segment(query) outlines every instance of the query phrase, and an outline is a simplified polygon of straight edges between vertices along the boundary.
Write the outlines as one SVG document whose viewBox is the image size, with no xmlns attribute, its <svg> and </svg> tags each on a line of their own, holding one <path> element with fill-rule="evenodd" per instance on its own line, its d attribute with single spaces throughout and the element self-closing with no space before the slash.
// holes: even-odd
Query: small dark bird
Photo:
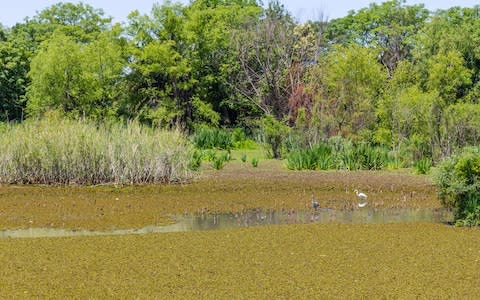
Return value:
<svg viewBox="0 0 480 300">
<path fill-rule="evenodd" d="M 319 204 L 315 197 L 312 195 L 311 204 L 312 202 L 312 208 L 316 210 L 319 208 Z"/>
</svg>

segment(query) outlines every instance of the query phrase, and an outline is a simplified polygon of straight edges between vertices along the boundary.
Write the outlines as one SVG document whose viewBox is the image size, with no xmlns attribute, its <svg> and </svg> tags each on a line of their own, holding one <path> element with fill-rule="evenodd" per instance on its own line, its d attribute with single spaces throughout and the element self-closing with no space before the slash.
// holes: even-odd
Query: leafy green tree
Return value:
<svg viewBox="0 0 480 300">
<path fill-rule="evenodd" d="M 25 76 L 29 68 L 30 52 L 28 48 L 28 43 L 23 39 L 14 35 L 9 31 L 0 30 L 0 121 L 23 120 L 25 101 L 25 94 L 28 82 Z"/>
<path fill-rule="evenodd" d="M 128 31 L 132 39 L 132 57 L 131 72 L 129 76 L 129 87 L 132 95 L 125 103 L 123 109 L 128 116 L 139 116 L 145 121 L 166 126 L 174 126 L 190 129 L 196 123 L 218 125 L 221 112 L 225 123 L 230 116 L 229 111 L 236 109 L 230 100 L 232 89 L 226 80 L 232 60 L 230 44 L 230 30 L 241 23 L 246 16 L 256 14 L 259 8 L 254 1 L 225 1 L 200 0 L 192 2 L 189 7 L 168 2 L 154 6 L 151 16 L 143 16 L 135 12 L 131 14 Z"/>
<path fill-rule="evenodd" d="M 448 51 L 446 52 L 441 52 L 429 59 L 428 62 L 429 71 L 427 84 L 426 84 L 429 90 L 436 90 L 445 102 L 445 104 L 450 104 L 454 103 L 465 94 L 466 89 L 471 83 L 472 71 L 465 67 L 463 58 L 459 52 L 455 51 Z"/>
<path fill-rule="evenodd" d="M 29 88 L 27 110 L 31 116 L 39 116 L 49 110 L 59 110 L 71 115 L 85 117 L 102 118 L 108 115 L 114 115 L 115 100 L 119 95 L 119 86 L 122 76 L 122 70 L 126 63 L 123 57 L 121 44 L 118 39 L 118 33 L 109 32 L 101 33 L 95 41 L 87 45 L 78 44 L 72 37 L 67 36 L 60 32 L 56 32 L 51 38 L 42 43 L 37 55 L 33 58 L 29 75 L 31 79 L 31 84 Z"/>
<path fill-rule="evenodd" d="M 68 2 L 60 2 L 41 11 L 31 19 L 27 19 L 26 25 L 34 28 L 36 41 L 41 42 L 48 38 L 54 31 L 61 31 L 64 35 L 69 36 L 78 41 L 87 42 L 94 40 L 100 32 L 108 30 L 111 26 L 112 17 L 105 17 L 103 9 L 96 9 L 88 4 L 80 3 L 76 4 Z"/>
<path fill-rule="evenodd" d="M 189 48 L 187 53 L 194 71 L 193 75 L 196 81 L 194 108 L 194 119 L 196 123 L 209 121 L 214 125 L 222 114 L 222 124 L 234 124 L 237 120 L 241 111 L 244 107 L 238 104 L 234 88 L 229 80 L 231 71 L 236 69 L 238 64 L 234 50 L 231 46 L 232 31 L 240 28 L 246 21 L 259 16 L 262 8 L 254 1 L 250 0 L 195 0 L 186 9 L 185 36 L 186 44 L 195 46 Z M 210 109 L 206 110 L 207 105 Z"/>
<path fill-rule="evenodd" d="M 379 127 L 382 129 L 388 128 L 391 130 L 389 135 L 392 140 L 388 146 L 393 146 L 398 152 L 408 153 L 408 158 L 412 161 L 416 161 L 426 156 L 431 156 L 432 150 L 432 132 L 435 126 L 432 122 L 431 116 L 437 100 L 438 96 L 435 92 L 425 93 L 421 91 L 417 85 L 412 85 L 411 87 L 402 89 L 393 94 L 386 97 L 382 100 L 382 109 L 387 109 L 389 117 L 388 127 Z"/>
<path fill-rule="evenodd" d="M 87 91 L 87 87 L 82 84 L 82 59 L 80 46 L 71 38 L 62 34 L 58 33 L 42 44 L 38 53 L 32 61 L 31 68 L 29 74 L 32 80 L 29 90 L 28 95 L 29 100 L 27 108 L 30 115 L 34 116 L 43 113 L 48 110 L 60 108 L 67 113 L 76 110 L 80 105 L 80 100 Z"/>
<path fill-rule="evenodd" d="M 446 109 L 442 117 L 440 128 L 443 140 L 442 143 L 447 148 L 446 151 L 449 154 L 453 153 L 457 150 L 464 147 L 477 145 L 480 141 L 480 106 L 476 103 L 456 103 L 458 104 L 451 105 Z"/>
<path fill-rule="evenodd" d="M 393 0 L 384 2 L 380 4 L 373 3 L 367 8 L 363 8 L 356 12 L 351 10 L 347 17 L 332 20 L 328 25 L 326 33 L 327 39 L 336 44 L 343 44 L 356 43 L 360 45 L 377 49 L 381 63 L 387 67 L 390 75 L 392 75 L 394 70 L 400 61 L 410 56 L 411 51 L 415 44 L 414 36 L 423 26 L 429 15 L 428 10 L 422 5 L 405 5 L 405 0 Z"/>
<path fill-rule="evenodd" d="M 347 47 L 336 47 L 313 69 L 309 85 L 309 89 L 315 96 L 318 102 L 316 106 L 326 122 L 322 125 L 327 131 L 327 138 L 334 135 L 340 135 L 350 138 L 358 138 L 362 135 L 369 134 L 374 128 L 376 122 L 375 109 L 388 73 L 376 60 L 376 51 L 356 45 L 351 45 Z"/>
<path fill-rule="evenodd" d="M 0 120 L 20 120 L 24 117 L 24 113 L 27 101 L 25 96 L 31 79 L 26 75 L 30 72 L 31 61 L 38 51 L 40 44 L 51 37 L 57 31 L 80 42 L 85 43 L 95 40 L 101 32 L 110 28 L 111 18 L 103 17 L 103 11 L 85 4 L 59 3 L 43 10 L 33 17 L 6 30 L 2 30 L 0 42 Z M 36 89 L 40 88 L 37 83 Z"/>
</svg>

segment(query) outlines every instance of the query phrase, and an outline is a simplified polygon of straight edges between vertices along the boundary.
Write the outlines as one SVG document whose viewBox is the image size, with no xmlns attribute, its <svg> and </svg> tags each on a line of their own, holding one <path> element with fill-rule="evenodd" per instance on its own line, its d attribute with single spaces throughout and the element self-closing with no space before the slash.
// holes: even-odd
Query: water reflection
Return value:
<svg viewBox="0 0 480 300">
<path fill-rule="evenodd" d="M 226 228 L 245 227 L 273 224 L 295 224 L 318 223 L 370 224 L 396 223 L 409 222 L 429 222 L 440 223 L 451 222 L 453 219 L 453 213 L 447 210 L 438 208 L 434 209 L 391 208 L 389 209 L 370 209 L 348 210 L 339 210 L 323 208 L 316 211 L 300 211 L 292 209 L 279 211 L 271 210 L 249 210 L 238 213 L 228 213 L 204 215 L 191 215 L 183 216 L 178 219 L 181 223 L 185 223 L 189 231 L 220 229 Z"/>
<path fill-rule="evenodd" d="M 315 211 L 299 211 L 294 209 L 277 211 L 273 210 L 246 210 L 236 213 L 202 214 L 173 216 L 178 222 L 174 224 L 165 226 L 149 226 L 137 229 L 119 229 L 104 231 L 61 229 L 51 228 L 36 228 L 4 230 L 0 231 L 0 238 L 19 238 L 52 237 L 93 236 L 138 234 L 195 231 L 245 227 L 274 224 L 332 223 L 361 224 L 372 224 L 414 222 L 449 222 L 453 221 L 453 215 L 450 211 L 443 209 L 424 209 L 401 208 L 377 209 L 340 210 L 322 208 Z"/>
</svg>

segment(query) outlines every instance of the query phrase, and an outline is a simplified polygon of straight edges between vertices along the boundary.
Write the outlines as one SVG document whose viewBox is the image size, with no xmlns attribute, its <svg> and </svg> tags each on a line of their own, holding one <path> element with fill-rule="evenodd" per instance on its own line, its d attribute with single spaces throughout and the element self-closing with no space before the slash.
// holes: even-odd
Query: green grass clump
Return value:
<svg viewBox="0 0 480 300">
<path fill-rule="evenodd" d="M 225 165 L 227 161 L 225 155 L 219 155 L 221 156 L 217 156 L 213 159 L 212 164 L 213 168 L 217 170 L 222 170 Z"/>
<path fill-rule="evenodd" d="M 246 153 L 242 153 L 240 158 L 243 163 L 245 163 L 247 160 L 247 154 Z"/>
<path fill-rule="evenodd" d="M 253 159 L 252 157 L 251 163 L 254 168 L 258 167 L 259 161 L 259 159 L 255 157 Z"/>
<path fill-rule="evenodd" d="M 385 168 L 388 164 L 390 160 L 389 154 L 386 148 L 370 146 L 363 144 L 356 145 L 349 141 L 345 140 L 338 141 L 338 138 L 334 140 L 322 143 L 308 148 L 300 149 L 296 149 L 290 152 L 287 157 L 287 168 L 294 170 L 327 170 L 332 169 L 355 170 L 379 170 Z"/>
<path fill-rule="evenodd" d="M 429 173 L 432 166 L 432 162 L 431 159 L 427 158 L 426 158 L 418 160 L 414 165 L 415 169 L 415 170 L 417 174 L 427 174 Z"/>
<path fill-rule="evenodd" d="M 196 148 L 201 149 L 229 149 L 233 147 L 232 135 L 228 131 L 224 129 L 219 128 L 199 127 L 201 128 L 197 129 L 193 136 L 193 142 Z"/>
<path fill-rule="evenodd" d="M 192 153 L 192 155 L 189 162 L 189 169 L 196 171 L 200 169 L 202 163 L 203 155 L 201 151 L 195 150 Z"/>
<path fill-rule="evenodd" d="M 130 184 L 183 181 L 191 177 L 189 163 L 192 156 L 191 151 L 186 139 L 179 133 L 153 129 L 145 127 L 135 122 L 130 122 L 126 125 L 120 124 L 108 124 L 96 125 L 85 121 L 71 120 L 56 118 L 49 118 L 42 120 L 32 120 L 26 121 L 19 125 L 12 125 L 0 135 L 0 181 L 7 183 L 70 184 L 98 184 L 103 183 Z"/>
</svg>

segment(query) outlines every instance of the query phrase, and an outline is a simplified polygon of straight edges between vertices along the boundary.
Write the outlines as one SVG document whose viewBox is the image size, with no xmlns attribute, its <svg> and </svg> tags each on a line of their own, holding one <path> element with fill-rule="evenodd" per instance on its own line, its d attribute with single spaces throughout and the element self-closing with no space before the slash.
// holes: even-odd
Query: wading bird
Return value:
<svg viewBox="0 0 480 300">
<path fill-rule="evenodd" d="M 319 207 L 319 204 L 315 197 L 313 196 L 315 195 L 312 195 L 311 203 L 312 205 L 312 209 L 313 207 L 316 211 Z"/>
<path fill-rule="evenodd" d="M 358 198 L 360 198 L 360 200 L 364 201 L 363 203 L 359 203 L 358 206 L 358 207 L 362 208 L 366 206 L 368 202 L 366 202 L 367 198 L 367 195 L 365 193 L 361 192 L 359 192 L 356 188 L 355 192 Z"/>
</svg>

